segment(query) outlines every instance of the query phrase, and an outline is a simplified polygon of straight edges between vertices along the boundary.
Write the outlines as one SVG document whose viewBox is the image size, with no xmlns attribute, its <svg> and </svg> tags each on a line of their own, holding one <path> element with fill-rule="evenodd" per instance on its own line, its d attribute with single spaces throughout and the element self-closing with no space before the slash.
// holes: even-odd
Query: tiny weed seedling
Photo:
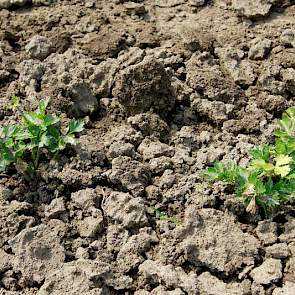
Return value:
<svg viewBox="0 0 295 295">
<path fill-rule="evenodd" d="M 166 221 L 174 223 L 176 225 L 180 225 L 181 223 L 182 222 L 178 219 L 173 217 L 168 216 L 167 213 L 166 213 L 159 209 L 153 208 L 152 208 L 155 213 L 155 215 L 157 219 Z"/>
<path fill-rule="evenodd" d="M 65 134 L 62 134 L 59 124 L 60 120 L 57 116 L 45 113 L 49 101 L 41 100 L 37 109 L 35 112 L 25 112 L 22 116 L 22 122 L 18 124 L 4 126 L 0 126 L 0 171 L 5 171 L 12 166 L 22 173 L 27 180 L 31 180 L 36 176 L 39 166 L 41 156 L 48 156 L 52 158 L 56 157 L 58 153 L 64 149 L 67 144 L 75 145 L 75 134 L 80 132 L 84 129 L 84 125 L 83 121 L 74 119 L 71 120 L 66 130 Z"/>
<path fill-rule="evenodd" d="M 14 111 L 14 110 L 18 109 L 18 108 L 20 104 L 20 98 L 18 96 L 14 95 L 11 97 L 11 101 L 9 107 L 8 105 L 8 109 L 10 109 Z"/>
<path fill-rule="evenodd" d="M 211 181 L 221 181 L 234 186 L 235 194 L 244 201 L 247 206 L 246 210 L 254 215 L 259 207 L 263 209 L 266 216 L 272 213 L 282 205 L 295 200 L 295 107 L 292 107 L 284 112 L 281 119 L 278 124 L 278 128 L 274 133 L 275 139 L 274 143 L 255 148 L 248 152 L 252 158 L 247 167 L 242 167 L 233 162 L 224 164 L 220 162 L 215 162 L 213 167 L 208 168 L 204 175 Z"/>
</svg>

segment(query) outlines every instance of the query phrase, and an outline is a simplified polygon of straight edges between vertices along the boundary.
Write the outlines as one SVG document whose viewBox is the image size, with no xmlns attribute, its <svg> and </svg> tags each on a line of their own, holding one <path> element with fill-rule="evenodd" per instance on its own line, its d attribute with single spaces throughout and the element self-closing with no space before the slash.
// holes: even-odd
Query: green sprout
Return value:
<svg viewBox="0 0 295 295">
<path fill-rule="evenodd" d="M 275 140 L 273 144 L 267 144 L 250 150 L 249 154 L 252 158 L 248 166 L 244 167 L 239 166 L 235 163 L 227 163 L 215 162 L 213 167 L 209 167 L 205 173 L 206 178 L 211 182 L 220 181 L 224 182 L 229 185 L 234 186 L 235 193 L 247 206 L 246 211 L 255 214 L 259 208 L 262 208 L 266 216 L 272 213 L 283 205 L 295 200 L 295 107 L 292 107 L 285 111 L 278 123 L 278 129 L 274 132 Z"/>
<path fill-rule="evenodd" d="M 167 221 L 176 224 L 174 225 L 179 225 L 181 224 L 181 220 L 177 219 L 178 218 L 168 216 L 168 214 L 159 209 L 152 207 L 153 212 L 154 211 L 156 218 L 163 221 Z"/>
<path fill-rule="evenodd" d="M 14 111 L 17 109 L 18 109 L 18 108 L 20 104 L 20 98 L 18 96 L 14 95 L 11 98 L 11 102 L 9 106 L 7 107 L 10 109 Z"/>
<path fill-rule="evenodd" d="M 22 122 L 18 124 L 4 126 L 0 126 L 0 171 L 4 172 L 12 166 L 22 173 L 27 180 L 32 180 L 37 174 L 39 167 L 41 157 L 55 158 L 60 151 L 64 150 L 67 144 L 75 145 L 75 134 L 81 132 L 84 128 L 84 122 L 81 120 L 72 119 L 69 124 L 64 134 L 61 132 L 59 124 L 61 119 L 56 116 L 49 114 L 46 111 L 49 102 L 45 100 L 41 100 L 36 111 L 34 112 L 25 112 L 22 116 Z"/>
</svg>

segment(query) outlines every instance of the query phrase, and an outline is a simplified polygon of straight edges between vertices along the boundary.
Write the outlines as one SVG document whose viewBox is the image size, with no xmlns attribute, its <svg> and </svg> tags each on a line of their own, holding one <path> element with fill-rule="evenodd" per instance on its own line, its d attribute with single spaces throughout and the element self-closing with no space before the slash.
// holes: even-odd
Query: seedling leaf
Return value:
<svg viewBox="0 0 295 295">
<path fill-rule="evenodd" d="M 68 133 L 71 134 L 75 133 L 79 133 L 84 130 L 84 122 L 85 121 L 81 120 L 72 119 L 69 124 L 68 129 Z"/>
</svg>

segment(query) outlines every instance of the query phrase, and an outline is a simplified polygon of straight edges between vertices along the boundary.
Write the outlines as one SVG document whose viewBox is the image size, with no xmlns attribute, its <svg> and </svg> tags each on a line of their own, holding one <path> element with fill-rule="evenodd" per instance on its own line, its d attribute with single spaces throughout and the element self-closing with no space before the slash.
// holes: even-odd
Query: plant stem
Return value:
<svg viewBox="0 0 295 295">
<path fill-rule="evenodd" d="M 38 146 L 37 150 L 35 162 L 34 164 L 35 170 L 38 170 L 39 163 L 40 153 L 40 149 Z"/>
<path fill-rule="evenodd" d="M 33 172 L 35 175 L 38 168 L 40 153 L 39 147 L 37 147 L 33 149 L 32 152 L 32 158 L 33 170 L 34 170 Z"/>
</svg>

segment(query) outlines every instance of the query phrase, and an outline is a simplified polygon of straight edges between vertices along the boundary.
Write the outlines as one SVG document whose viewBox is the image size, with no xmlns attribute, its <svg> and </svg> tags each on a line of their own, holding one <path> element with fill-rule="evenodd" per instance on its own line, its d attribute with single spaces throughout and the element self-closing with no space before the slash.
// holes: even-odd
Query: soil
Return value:
<svg viewBox="0 0 295 295">
<path fill-rule="evenodd" d="M 295 104 L 295 4 L 293 0 L 86 0 L 0 0 L 0 124 L 18 121 L 23 110 L 33 110 L 41 98 L 51 98 L 50 111 L 59 114 L 65 123 L 72 117 L 86 117 L 86 128 L 79 136 L 77 145 L 63 153 L 57 161 L 42 161 L 39 180 L 29 184 L 13 170 L 0 175 L 0 295 L 112 294 L 215 295 L 295 295 L 295 212 L 291 205 L 285 208 L 270 220 L 261 214 L 251 215 L 237 199 L 219 184 L 211 186 L 202 178 L 202 171 L 216 160 L 233 160 L 245 165 L 249 159 L 247 153 L 251 147 L 270 141 L 277 120 L 286 108 Z M 19 109 L 12 111 L 8 106 L 11 95 L 17 95 L 22 100 Z"/>
</svg>

